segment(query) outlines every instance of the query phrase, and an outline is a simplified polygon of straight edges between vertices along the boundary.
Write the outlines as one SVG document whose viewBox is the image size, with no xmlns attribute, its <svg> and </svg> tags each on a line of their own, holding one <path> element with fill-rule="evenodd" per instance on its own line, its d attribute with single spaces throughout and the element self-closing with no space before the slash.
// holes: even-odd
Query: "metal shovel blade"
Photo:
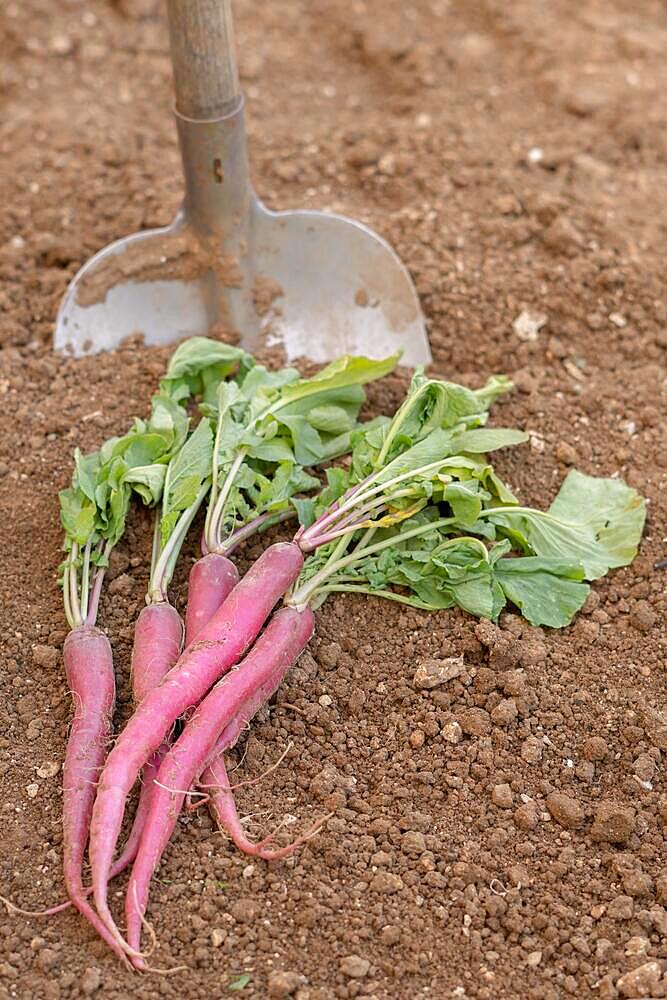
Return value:
<svg viewBox="0 0 667 1000">
<path fill-rule="evenodd" d="M 409 274 L 391 247 L 368 227 L 344 217 L 311 211 L 271 212 L 263 206 L 252 189 L 247 172 L 243 105 L 241 100 L 230 115 L 211 121 L 193 121 L 176 114 L 186 183 L 186 198 L 172 225 L 129 236 L 106 247 L 82 267 L 69 286 L 56 319 L 55 347 L 79 355 L 115 348 L 129 335 L 142 334 L 147 344 L 165 344 L 189 335 L 206 333 L 213 327 L 235 333 L 247 350 L 281 345 L 288 361 L 304 356 L 321 363 L 345 353 L 382 357 L 401 349 L 405 365 L 427 364 L 431 357 L 418 298 Z"/>
</svg>

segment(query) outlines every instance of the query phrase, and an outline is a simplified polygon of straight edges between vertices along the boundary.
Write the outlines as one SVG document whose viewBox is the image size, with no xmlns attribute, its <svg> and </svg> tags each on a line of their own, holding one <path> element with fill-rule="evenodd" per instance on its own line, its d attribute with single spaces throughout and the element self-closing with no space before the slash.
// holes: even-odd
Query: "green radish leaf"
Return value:
<svg viewBox="0 0 667 1000">
<path fill-rule="evenodd" d="M 479 483 L 473 480 L 467 483 L 454 482 L 447 484 L 443 492 L 443 499 L 450 505 L 453 515 L 460 524 L 469 528 L 476 524 L 482 509 L 484 497 L 489 495 L 480 491 Z"/>
<path fill-rule="evenodd" d="M 248 447 L 247 451 L 248 457 L 271 463 L 293 463 L 295 459 L 295 455 L 289 442 L 285 438 L 279 437 L 274 437 L 266 441 L 259 439 L 258 443 Z"/>
<path fill-rule="evenodd" d="M 381 360 L 374 360 L 366 357 L 345 355 L 319 371 L 316 375 L 308 379 L 301 379 L 288 386 L 284 387 L 277 402 L 273 404 L 272 411 L 293 402 L 326 390 L 339 389 L 353 385 L 362 385 L 383 377 L 392 371 L 400 358 L 399 353 Z"/>
<path fill-rule="evenodd" d="M 304 498 L 292 497 L 291 502 L 297 514 L 300 525 L 307 527 L 314 523 L 316 516 L 313 500 L 309 498 Z"/>
<path fill-rule="evenodd" d="M 484 387 L 477 390 L 473 390 L 477 398 L 487 408 L 493 404 L 498 398 L 512 391 L 514 387 L 514 383 L 506 376 L 502 374 L 495 374 L 489 377 Z"/>
<path fill-rule="evenodd" d="M 582 567 L 566 563 L 561 560 L 537 557 L 499 559 L 494 568 L 495 576 L 505 596 L 518 607 L 526 619 L 533 625 L 558 628 L 568 625 L 584 603 L 590 590 L 589 584 L 583 582 L 584 572 Z"/>
<path fill-rule="evenodd" d="M 501 389 L 502 377 L 495 377 L 494 387 L 476 392 L 457 384 L 425 377 L 421 368 L 416 370 L 405 400 L 395 415 L 387 432 L 379 458 L 380 464 L 390 460 L 399 452 L 427 437 L 437 429 L 453 429 L 462 430 L 469 427 L 476 427 L 486 423 L 489 403 L 502 391 L 508 391 L 503 384 Z"/>
<path fill-rule="evenodd" d="M 165 545 L 178 520 L 180 514 L 194 503 L 200 490 L 210 475 L 211 459 L 213 448 L 213 434 L 208 420 L 203 418 L 169 466 L 164 489 L 161 525 L 161 542 Z"/>
<path fill-rule="evenodd" d="M 522 506 L 512 511 L 488 511 L 486 515 L 499 531 L 509 537 L 518 548 L 527 553 L 582 564 L 586 580 L 593 580 L 603 576 L 609 569 L 627 565 L 635 556 L 643 529 L 646 512 L 645 501 L 620 479 L 597 479 L 572 470 L 547 513 Z"/>
<path fill-rule="evenodd" d="M 315 465 L 321 460 L 322 444 L 322 439 L 319 433 L 310 423 L 308 418 L 304 416 L 287 416 L 281 415 L 282 423 L 288 428 L 294 447 L 294 456 L 300 465 L 307 466 Z"/>
<path fill-rule="evenodd" d="M 338 435 L 346 433 L 352 430 L 356 423 L 355 416 L 351 416 L 346 408 L 332 403 L 312 407 L 308 414 L 309 421 L 314 428 L 321 432 L 332 435 Z"/>
<path fill-rule="evenodd" d="M 634 559 L 643 532 L 646 516 L 646 500 L 619 478 L 595 478 L 572 469 L 566 478 L 558 494 L 549 509 L 549 514 L 560 520 L 574 522 L 579 521 L 588 525 L 605 552 L 605 560 L 610 568 L 628 565 Z"/>
<path fill-rule="evenodd" d="M 179 449 L 184 442 L 187 435 L 189 424 L 189 419 L 185 409 L 167 395 L 160 394 L 153 396 L 151 414 L 146 429 L 151 432 L 162 436 L 168 448 L 173 452 Z"/>
<path fill-rule="evenodd" d="M 100 456 L 98 451 L 85 456 L 81 452 L 77 447 L 74 454 L 75 471 L 73 480 L 75 485 L 89 500 L 94 502 L 96 481 L 99 474 L 100 462 Z"/>
<path fill-rule="evenodd" d="M 304 474 L 302 469 L 326 462 L 350 450 L 360 408 L 365 398 L 364 390 L 359 383 L 380 377 L 395 366 L 396 358 L 379 361 L 346 357 L 308 379 L 302 379 L 294 368 L 272 373 L 262 366 L 255 366 L 236 381 L 233 392 L 220 388 L 216 407 L 205 408 L 205 414 L 216 422 L 215 477 L 206 529 L 208 543 L 217 548 L 224 544 L 225 537 L 262 514 L 286 510 L 292 497 L 318 487 L 320 482 Z"/>
<path fill-rule="evenodd" d="M 134 492 L 138 494 L 146 505 L 153 506 L 158 505 L 162 497 L 167 469 L 167 464 L 155 464 L 144 466 L 139 466 L 129 469 L 124 476 L 124 482 L 132 485 Z"/>
<path fill-rule="evenodd" d="M 217 388 L 217 383 L 228 375 L 240 363 L 246 366 L 252 363 L 249 355 L 242 349 L 207 338 L 196 336 L 185 341 L 172 353 L 165 375 L 160 384 L 160 391 L 178 403 L 194 396 L 205 395 L 210 386 Z"/>
<path fill-rule="evenodd" d="M 95 530 L 97 515 L 97 506 L 79 489 L 71 487 L 59 492 L 61 522 L 69 543 L 74 542 L 84 547 L 93 536 Z"/>
<path fill-rule="evenodd" d="M 528 440 L 528 436 L 525 432 L 506 428 L 484 428 L 465 431 L 454 436 L 452 440 L 452 447 L 459 453 L 484 453 L 523 443 Z"/>
</svg>

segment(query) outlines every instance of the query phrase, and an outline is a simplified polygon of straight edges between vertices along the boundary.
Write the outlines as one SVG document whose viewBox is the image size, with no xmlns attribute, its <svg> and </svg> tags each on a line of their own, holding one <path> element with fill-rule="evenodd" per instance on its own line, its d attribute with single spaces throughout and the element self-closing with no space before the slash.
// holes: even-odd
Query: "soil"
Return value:
<svg viewBox="0 0 667 1000">
<path fill-rule="evenodd" d="M 213 827 L 205 810 L 182 818 L 154 885 L 149 914 L 159 941 L 155 965 L 190 967 L 170 977 L 127 975 L 81 920 L 68 913 L 49 920 L 4 916 L 1 921 L 0 997 L 226 997 L 333 998 L 525 998 L 667 996 L 667 930 L 664 637 L 667 450 L 665 446 L 667 183 L 667 11 L 661 0 L 468 0 L 414 0 L 294 0 L 277 4 L 237 3 L 237 26 L 254 178 L 269 207 L 325 207 L 363 219 L 392 241 L 414 275 L 428 321 L 437 373 L 479 385 L 494 370 L 512 374 L 518 388 L 497 410 L 499 422 L 528 428 L 531 443 L 498 458 L 501 472 L 528 503 L 548 504 L 568 468 L 624 477 L 650 499 L 647 529 L 636 563 L 596 584 L 581 616 L 563 632 L 535 629 L 508 613 L 495 628 L 453 611 L 430 615 L 363 599 L 332 598 L 318 613 L 318 636 L 237 754 L 239 778 L 257 777 L 292 744 L 279 768 L 238 794 L 254 833 L 269 830 L 287 815 L 291 831 L 332 810 L 324 830 L 291 860 L 270 866 L 241 857 Z M 54 312 L 70 277 L 95 250 L 123 234 L 171 221 L 180 186 L 162 5 L 153 0 L 6 0 L 0 11 L 0 154 L 0 394 L 4 418 L 0 443 L 2 818 L 0 891 L 25 906 L 47 905 L 61 898 L 60 773 L 71 709 L 59 659 L 65 628 L 56 576 L 61 544 L 56 493 L 70 477 L 72 448 L 90 449 L 145 411 L 165 354 L 132 341 L 114 355 L 77 361 L 51 355 Z M 119 725 L 129 709 L 128 668 L 132 626 L 146 584 L 150 525 L 138 512 L 116 557 L 100 615 L 114 646 L 119 682 Z M 463 671 L 435 689 L 415 685 L 416 668 L 463 656 Z M 372 389 L 372 410 L 387 410 L 400 397 L 404 374 Z M 181 608 L 192 545 L 173 589 Z"/>
</svg>

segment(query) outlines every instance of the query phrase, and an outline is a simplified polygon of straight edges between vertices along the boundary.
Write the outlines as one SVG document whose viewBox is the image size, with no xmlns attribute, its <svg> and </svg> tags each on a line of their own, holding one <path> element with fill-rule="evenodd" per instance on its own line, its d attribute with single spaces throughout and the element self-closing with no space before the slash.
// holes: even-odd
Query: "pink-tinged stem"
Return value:
<svg viewBox="0 0 667 1000">
<path fill-rule="evenodd" d="M 282 665 L 284 674 L 302 652 L 313 633 L 314 619 L 310 609 L 299 610 L 283 608 L 276 613 L 243 661 L 217 684 L 202 701 L 163 763 L 158 778 L 160 787 L 153 800 L 131 875 L 126 897 L 127 936 L 136 967 L 143 967 L 139 946 L 143 918 L 147 903 L 151 878 L 174 828 L 188 789 L 201 773 L 214 750 L 220 733 L 237 717 L 240 708 L 271 676 L 275 677 L 277 663 Z"/>
<path fill-rule="evenodd" d="M 251 537 L 263 528 L 266 528 L 293 519 L 296 515 L 295 510 L 287 510 L 277 513 L 267 513 L 259 516 L 247 524 L 233 532 L 224 543 L 223 547 L 226 555 L 231 555 L 238 547 L 242 542 Z"/>
</svg>

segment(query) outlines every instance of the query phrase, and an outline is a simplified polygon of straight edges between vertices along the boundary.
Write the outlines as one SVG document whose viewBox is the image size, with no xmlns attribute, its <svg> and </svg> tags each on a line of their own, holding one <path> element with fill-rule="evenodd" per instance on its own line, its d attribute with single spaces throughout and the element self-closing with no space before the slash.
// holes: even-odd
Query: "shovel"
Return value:
<svg viewBox="0 0 667 1000">
<path fill-rule="evenodd" d="M 183 203 L 171 225 L 126 236 L 101 250 L 80 269 L 68 288 L 57 315 L 54 346 L 78 356 L 116 348 L 128 335 L 141 334 L 147 344 L 165 344 L 190 335 L 207 333 L 212 327 L 236 335 L 246 350 L 281 345 L 288 362 L 303 356 L 321 363 L 345 353 L 384 357 L 402 348 L 404 365 L 426 364 L 432 359 L 418 298 L 408 271 L 388 244 L 368 227 L 345 217 L 313 211 L 270 211 L 261 203 L 250 182 L 247 165 L 243 99 L 240 92 L 234 47 L 231 0 L 167 0 L 175 93 L 175 113 L 186 189 Z"/>
</svg>

